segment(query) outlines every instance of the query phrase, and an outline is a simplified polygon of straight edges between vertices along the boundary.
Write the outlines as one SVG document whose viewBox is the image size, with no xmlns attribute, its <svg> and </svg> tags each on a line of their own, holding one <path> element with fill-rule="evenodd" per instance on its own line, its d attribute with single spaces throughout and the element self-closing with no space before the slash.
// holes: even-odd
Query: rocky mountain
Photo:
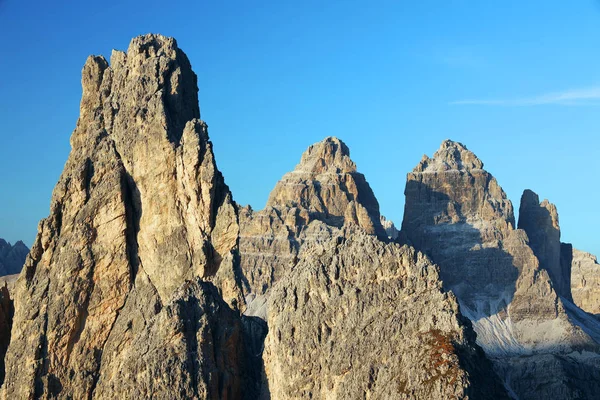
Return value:
<svg viewBox="0 0 600 400">
<path fill-rule="evenodd" d="M 357 225 L 366 232 L 384 238 L 386 234 L 380 222 L 379 205 L 363 174 L 358 172 L 355 164 L 351 159 L 348 147 L 337 138 L 329 137 L 311 146 L 304 152 L 299 163 L 294 170 L 288 173 L 278 182 L 270 195 L 265 209 L 257 212 L 248 207 L 242 207 L 239 212 L 240 228 L 240 261 L 248 309 L 245 313 L 267 319 L 266 310 L 269 289 L 295 266 L 300 249 L 304 243 L 322 240 L 321 233 L 308 228 L 313 221 L 320 221 L 331 227 L 340 228 L 347 225 Z"/>
<path fill-rule="evenodd" d="M 597 257 L 591 254 L 572 248 L 571 283 L 572 297 L 575 304 L 586 312 L 598 315 L 600 314 L 600 266 L 597 261 Z"/>
<path fill-rule="evenodd" d="M 246 314 L 266 319 L 269 331 L 264 344 L 263 361 L 266 375 L 262 391 L 277 399 L 306 398 L 434 398 L 505 398 L 506 393 L 480 348 L 475 345 L 471 325 L 460 315 L 455 297 L 442 291 L 436 267 L 426 258 L 409 247 L 383 241 L 378 204 L 364 176 L 358 173 L 345 144 L 336 138 L 328 138 L 307 148 L 295 170 L 285 175 L 275 187 L 264 210 L 256 212 L 247 207 L 240 210 L 240 262 L 248 306 Z"/>
<path fill-rule="evenodd" d="M 461 306 L 461 312 L 471 320 L 477 335 L 477 340 L 493 363 L 510 393 L 515 397 L 526 399 L 565 398 L 592 398 L 600 389 L 600 323 L 568 301 L 568 277 L 561 270 L 560 236 L 556 208 L 545 202 L 540 204 L 533 192 L 526 192 L 521 203 L 521 221 L 518 225 L 528 230 L 515 229 L 513 206 L 493 176 L 483 169 L 483 163 L 462 144 L 445 140 L 432 158 L 425 156 L 413 171 L 407 175 L 405 214 L 401 232 L 408 242 L 427 254 L 439 265 L 444 287 L 455 292 Z"/>
<path fill-rule="evenodd" d="M 237 248 L 238 217 L 231 196 L 217 167 L 205 123 L 199 120 L 196 78 L 186 57 L 173 39 L 153 34 L 133 39 L 127 52 L 113 51 L 110 64 L 102 57 L 89 57 L 82 71 L 83 92 L 77 126 L 71 137 L 72 150 L 52 197 L 49 217 L 41 221 L 38 234 L 13 293 L 15 307 L 10 346 L 6 355 L 6 377 L 2 389 L 4 398 L 60 397 L 65 398 L 96 398 L 145 397 L 150 393 L 162 398 L 176 389 L 181 397 L 234 398 L 244 384 L 243 375 L 229 372 L 231 363 L 245 363 L 241 318 L 236 311 L 225 309 L 242 301 L 240 283 L 234 270 L 234 253 Z M 233 323 L 226 327 L 213 322 L 229 318 Z"/>
<path fill-rule="evenodd" d="M 519 227 L 526 231 L 530 241 L 530 245 L 540 262 L 540 266 L 548 271 L 553 285 L 560 296 L 575 304 L 582 310 L 592 314 L 600 314 L 600 275 L 596 256 L 573 248 L 571 244 L 560 242 L 560 228 L 556 206 L 547 200 L 540 202 L 537 194 L 530 190 L 525 190 L 521 200 Z"/>
<path fill-rule="evenodd" d="M 560 241 L 557 210 L 530 192 L 522 202 L 520 229 L 516 229 L 511 202 L 477 157 L 463 145 L 446 140 L 433 158 L 425 157 L 407 178 L 405 216 L 400 233 L 381 215 L 376 197 L 342 141 L 332 136 L 307 148 L 295 169 L 277 182 L 263 211 L 237 205 L 219 170 L 206 123 L 200 120 L 197 81 L 188 59 L 172 38 L 150 34 L 132 39 L 127 52 L 113 51 L 110 62 L 99 56 L 89 56 L 81 74 L 83 91 L 78 122 L 71 138 L 71 152 L 53 193 L 49 216 L 40 222 L 37 238 L 16 283 L 0 292 L 0 398 L 122 399 L 153 398 L 178 399 L 426 399 L 591 398 L 600 391 L 600 322 L 577 306 L 591 307 L 595 297 L 594 266 Z M 576 283 L 587 294 L 571 296 L 567 296 Z"/>
<path fill-rule="evenodd" d="M 18 241 L 13 245 L 0 238 L 0 276 L 12 275 L 20 273 L 28 253 L 29 253 L 29 249 L 22 241 Z"/>
<path fill-rule="evenodd" d="M 385 231 L 388 238 L 392 240 L 396 240 L 399 236 L 399 231 L 391 220 L 387 220 L 384 216 L 380 216 L 380 221 Z"/>
<path fill-rule="evenodd" d="M 572 301 L 571 292 L 571 268 L 569 263 L 561 262 L 561 252 L 560 229 L 557 209 L 555 205 L 545 200 L 540 203 L 538 195 L 530 190 L 525 190 L 521 198 L 519 213 L 518 229 L 522 229 L 527 233 L 529 240 L 529 244 L 539 261 L 541 267 L 547 271 L 552 281 L 553 286 L 558 294 L 563 297 Z"/>
</svg>

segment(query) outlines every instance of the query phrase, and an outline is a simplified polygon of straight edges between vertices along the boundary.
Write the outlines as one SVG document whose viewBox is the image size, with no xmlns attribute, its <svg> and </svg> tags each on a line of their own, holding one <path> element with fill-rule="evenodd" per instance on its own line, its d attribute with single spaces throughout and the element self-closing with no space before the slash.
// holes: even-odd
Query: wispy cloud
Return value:
<svg viewBox="0 0 600 400">
<path fill-rule="evenodd" d="M 600 86 L 593 86 L 593 87 L 577 89 L 548 93 L 530 97 L 526 97 L 507 99 L 469 99 L 450 102 L 451 105 L 478 105 L 501 106 L 511 106 L 515 107 L 524 106 L 551 105 L 586 106 L 595 105 L 600 105 Z"/>
</svg>

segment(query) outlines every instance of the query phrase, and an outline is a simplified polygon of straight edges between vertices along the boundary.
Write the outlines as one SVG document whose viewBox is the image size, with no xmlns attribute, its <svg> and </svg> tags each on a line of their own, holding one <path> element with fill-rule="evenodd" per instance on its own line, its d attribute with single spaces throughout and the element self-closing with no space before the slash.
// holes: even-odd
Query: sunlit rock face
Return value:
<svg viewBox="0 0 600 400">
<path fill-rule="evenodd" d="M 240 373 L 224 376 L 223 368 L 244 360 L 239 314 L 222 310 L 228 307 L 221 295 L 233 306 L 242 305 L 241 287 L 233 270 L 238 232 L 237 214 L 228 189 L 217 167 L 205 124 L 199 118 L 196 77 L 187 58 L 174 39 L 154 34 L 133 38 L 127 52 L 113 51 L 110 64 L 101 56 L 89 56 L 82 72 L 82 95 L 79 120 L 71 138 L 72 150 L 52 197 L 49 216 L 40 222 L 37 238 L 14 290 L 15 311 L 11 339 L 6 358 L 6 378 L 2 389 L 4 398 L 100 398 L 145 397 L 151 392 L 159 394 L 176 388 L 170 398 L 236 398 L 243 383 Z M 191 300 L 179 290 L 187 281 L 202 278 L 204 282 L 193 290 L 201 300 Z M 231 325 L 227 340 L 207 341 L 211 333 L 217 339 L 223 326 L 215 326 L 214 318 Z M 174 371 L 177 366 L 203 364 L 193 375 Z M 211 357 L 223 359 L 221 367 L 205 363 Z M 142 362 L 147 369 L 132 368 Z M 170 370 L 174 376 L 161 376 Z"/>
<path fill-rule="evenodd" d="M 269 331 L 264 343 L 263 361 L 265 370 L 262 393 L 277 399 L 308 398 L 342 399 L 369 396 L 376 398 L 443 398 L 469 396 L 473 398 L 506 398 L 506 393 L 480 348 L 475 345 L 472 329 L 458 312 L 457 299 L 442 292 L 436 266 L 411 248 L 385 242 L 377 203 L 365 178 L 357 172 L 346 145 L 336 138 L 328 138 L 308 148 L 295 170 L 287 174 L 276 184 L 265 209 L 257 212 L 248 207 L 240 208 L 240 262 L 247 302 L 246 314 L 267 320 Z"/>
<path fill-rule="evenodd" d="M 308 228 L 330 238 L 306 243 L 302 246 L 296 266 L 274 286 L 270 295 L 268 320 L 269 332 L 265 342 L 264 362 L 270 398 L 283 399 L 309 398 L 322 399 L 351 399 L 366 398 L 389 399 L 446 399 L 450 398 L 497 399 L 509 398 L 480 348 L 474 344 L 474 334 L 467 320 L 460 315 L 458 303 L 453 295 L 443 292 L 436 267 L 428 258 L 408 246 L 382 242 L 353 225 L 342 230 L 314 220 Z"/>
<path fill-rule="evenodd" d="M 391 240 L 395 240 L 399 237 L 399 232 L 395 225 L 394 225 L 393 221 L 387 219 L 383 216 L 381 216 L 380 221 L 386 233 L 387 237 Z"/>
<path fill-rule="evenodd" d="M 593 314 L 600 315 L 600 266 L 597 261 L 597 257 L 591 254 L 576 249 L 572 249 L 571 280 L 571 287 L 573 300 L 575 304 L 585 311 Z"/>
<path fill-rule="evenodd" d="M 15 286 L 0 292 L 0 355 L 7 351 L 0 366 L 1 399 L 143 399 L 361 399 L 365 398 L 438 399 L 504 399 L 517 394 L 523 398 L 588 398 L 598 391 L 597 321 L 558 295 L 546 269 L 540 266 L 524 230 L 515 230 L 512 205 L 480 160 L 462 145 L 447 140 L 433 158 L 425 158 L 409 176 L 406 215 L 401 236 L 423 251 L 388 240 L 374 194 L 341 140 L 330 137 L 309 147 L 296 168 L 277 183 L 263 211 L 237 206 L 218 168 L 213 147 L 198 108 L 196 78 L 186 57 L 173 38 L 150 34 L 133 39 L 127 52 L 113 51 L 110 64 L 102 57 L 90 56 L 83 69 L 80 114 L 71 142 L 72 150 L 51 198 L 50 215 L 40 222 L 35 242 Z M 572 261 L 561 251 L 561 262 Z"/>
<path fill-rule="evenodd" d="M 350 152 L 345 143 L 335 137 L 328 137 L 310 146 L 302 155 L 300 162 L 293 171 L 286 173 L 271 192 L 265 209 L 256 212 L 249 207 L 241 207 L 239 212 L 240 234 L 240 262 L 248 308 L 245 314 L 267 318 L 267 300 L 270 288 L 296 264 L 300 249 L 306 242 L 316 242 L 329 238 L 329 233 L 308 228 L 312 221 L 319 221 L 330 227 L 356 226 L 366 233 L 382 239 L 387 237 L 380 220 L 379 205 L 364 175 L 358 172 L 356 165 L 350 157 Z"/>
<path fill-rule="evenodd" d="M 284 175 L 270 194 L 266 207 L 280 208 L 296 207 L 305 210 L 311 220 L 320 220 L 330 225 L 340 227 L 346 223 L 354 223 L 364 229 L 367 233 L 376 235 L 383 239 L 386 235 L 380 222 L 379 204 L 363 174 L 357 172 L 356 164 L 350 159 L 350 152 L 345 143 L 334 137 L 330 137 L 312 145 L 304 152 L 299 163 L 294 170 Z"/>
<path fill-rule="evenodd" d="M 545 244 L 544 239 L 555 246 L 556 239 L 550 232 L 536 230 L 530 223 L 532 235 L 536 235 L 539 253 L 552 262 L 548 268 L 541 267 L 525 231 L 514 227 L 513 207 L 504 192 L 490 173 L 483 169 L 483 163 L 462 144 L 445 140 L 432 158 L 425 156 L 413 171 L 407 175 L 405 212 L 401 235 L 409 243 L 429 255 L 440 268 L 440 276 L 446 289 L 455 293 L 461 305 L 461 312 L 470 318 L 477 333 L 477 341 L 492 359 L 508 390 L 519 397 L 541 399 L 560 393 L 559 398 L 576 398 L 581 394 L 589 395 L 598 389 L 599 368 L 598 341 L 600 337 L 600 325 L 559 294 L 548 273 L 560 268 L 560 241 L 557 248 Z M 558 217 L 550 215 L 547 226 L 558 225 Z M 545 208 L 546 204 L 526 199 L 526 203 Z M 549 385 L 548 378 L 551 374 L 555 377 Z M 577 371 L 577 379 L 572 375 L 572 371 Z"/>
</svg>

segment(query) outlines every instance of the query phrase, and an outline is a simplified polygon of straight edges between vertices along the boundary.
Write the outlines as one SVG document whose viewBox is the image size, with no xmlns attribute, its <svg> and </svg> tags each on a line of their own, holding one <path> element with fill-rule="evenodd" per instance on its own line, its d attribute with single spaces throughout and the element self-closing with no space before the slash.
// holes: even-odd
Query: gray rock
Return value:
<svg viewBox="0 0 600 400">
<path fill-rule="evenodd" d="M 530 190 L 525 190 L 521 198 L 518 227 L 526 232 L 529 239 L 529 244 L 539 261 L 541 267 L 547 270 L 552 281 L 553 286 L 558 294 L 563 297 L 572 301 L 570 285 L 571 277 L 570 265 L 561 263 L 561 252 L 560 229 L 557 209 L 555 205 L 545 200 L 540 203 L 538 195 Z"/>
<path fill-rule="evenodd" d="M 304 243 L 328 239 L 329 235 L 308 228 L 312 221 L 320 221 L 332 227 L 357 226 L 369 234 L 375 235 L 383 239 L 386 235 L 380 221 L 379 205 L 364 175 L 358 172 L 355 163 L 351 160 L 349 148 L 340 139 L 329 137 L 310 146 L 303 154 L 299 163 L 294 170 L 284 175 L 271 192 L 265 209 L 255 212 L 249 207 L 240 208 L 239 214 L 240 226 L 240 261 L 247 305 L 246 315 L 258 316 L 266 320 L 269 290 L 281 277 L 286 275 L 296 264 L 298 252 Z"/>
<path fill-rule="evenodd" d="M 573 300 L 575 304 L 585 311 L 593 314 L 600 315 L 600 265 L 598 264 L 597 257 L 591 254 L 576 249 L 572 249 L 571 280 L 571 287 Z"/>
<path fill-rule="evenodd" d="M 386 233 L 387 237 L 391 240 L 396 240 L 399 236 L 399 231 L 391 220 L 387 220 L 383 215 L 380 218 L 381 223 Z"/>
<path fill-rule="evenodd" d="M 472 320 L 478 341 L 494 364 L 510 393 L 519 398 L 543 399 L 548 398 L 575 399 L 582 393 L 593 393 L 596 386 L 595 369 L 600 356 L 600 324 L 557 293 L 548 273 L 560 267 L 560 241 L 550 228 L 558 227 L 558 217 L 551 205 L 525 195 L 522 222 L 531 232 L 540 254 L 553 263 L 547 269 L 542 267 L 529 244 L 529 238 L 524 230 L 514 228 L 513 206 L 492 175 L 483 169 L 483 163 L 462 144 L 445 140 L 432 158 L 426 156 L 407 177 L 405 212 L 401 237 L 430 256 L 439 267 L 444 286 L 455 293 L 461 305 L 461 312 Z M 550 385 L 542 383 L 553 374 L 558 378 Z M 586 356 L 568 356 L 583 349 L 587 350 Z M 567 370 L 578 371 L 576 380 Z M 541 215 L 540 207 L 547 211 L 549 215 Z M 537 219 L 542 222 L 536 230 Z"/>
<path fill-rule="evenodd" d="M 426 257 L 409 247 L 383 243 L 375 238 L 351 227 L 341 231 L 316 221 L 311 223 L 311 228 L 330 232 L 331 238 L 327 241 L 306 243 L 302 248 L 297 266 L 274 286 L 269 301 L 269 333 L 266 340 L 264 357 L 268 388 L 272 398 L 357 399 L 361 398 L 402 399 L 446 399 L 450 398 L 493 399 L 508 398 L 490 364 L 474 341 L 470 324 L 464 324 L 454 295 L 442 291 L 436 267 Z"/>
</svg>

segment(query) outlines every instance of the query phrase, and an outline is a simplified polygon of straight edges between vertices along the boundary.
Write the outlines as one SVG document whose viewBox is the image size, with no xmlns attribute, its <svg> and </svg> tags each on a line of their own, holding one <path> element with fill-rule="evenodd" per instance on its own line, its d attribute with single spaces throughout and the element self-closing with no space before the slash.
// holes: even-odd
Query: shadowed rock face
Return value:
<svg viewBox="0 0 600 400">
<path fill-rule="evenodd" d="M 515 229 L 512 205 L 494 178 L 483 167 L 483 163 L 462 144 L 445 140 L 432 158 L 426 156 L 407 177 L 405 212 L 401 236 L 418 249 L 427 253 L 440 268 L 440 275 L 446 289 L 454 291 L 461 305 L 461 312 L 473 322 L 478 342 L 492 359 L 507 388 L 521 398 L 576 398 L 582 393 L 593 393 L 597 387 L 599 356 L 600 325 L 567 300 L 559 297 L 548 272 L 561 271 L 560 238 L 553 229 L 558 228 L 558 218 L 554 208 L 547 203 L 540 204 L 536 196 L 526 192 L 522 205 L 522 226 L 527 228 L 538 245 L 532 250 L 525 230 Z M 534 251 L 548 264 L 540 266 Z M 583 348 L 592 351 L 586 355 L 574 352 Z M 557 273 L 558 283 L 568 279 Z M 548 381 L 548 376 L 553 376 L 552 385 Z"/>
<path fill-rule="evenodd" d="M 512 205 L 494 178 L 483 167 L 483 163 L 462 144 L 445 140 L 432 158 L 425 156 L 412 172 L 408 174 L 405 192 L 406 200 L 402 232 L 412 245 L 430 255 L 441 267 L 440 275 L 446 286 L 456 292 L 461 301 L 470 303 L 473 308 L 479 297 L 488 295 L 499 297 L 505 294 L 511 299 L 514 294 L 514 285 L 522 265 L 513 264 L 513 256 L 501 248 L 501 240 L 511 235 L 514 225 L 514 217 Z"/>
<path fill-rule="evenodd" d="M 237 215 L 228 189 L 216 165 L 206 126 L 199 118 L 196 78 L 185 55 L 173 39 L 157 35 L 145 35 L 132 40 L 127 53 L 114 51 L 109 65 L 103 57 L 89 57 L 82 71 L 83 94 L 77 126 L 71 137 L 72 150 L 52 197 L 49 217 L 40 222 L 37 238 L 14 290 L 15 312 L 12 338 L 6 357 L 6 378 L 3 392 L 4 398 L 56 397 L 67 398 L 119 398 L 121 393 L 142 394 L 148 389 L 160 393 L 173 385 L 181 389 L 178 399 L 193 393 L 212 393 L 208 398 L 218 398 L 221 393 L 239 394 L 239 373 L 223 379 L 213 374 L 200 374 L 191 380 L 182 375 L 149 383 L 150 376 L 137 376 L 132 363 L 146 361 L 153 374 L 169 370 L 187 357 L 182 351 L 191 343 L 185 335 L 220 335 L 211 318 L 221 318 L 225 304 L 215 309 L 212 298 L 200 304 L 191 319 L 210 319 L 171 333 L 172 326 L 185 323 L 187 315 L 174 315 L 169 307 L 177 290 L 187 281 L 200 277 L 215 284 L 230 304 L 244 304 L 233 267 L 238 233 Z M 240 346 L 242 336 L 239 332 L 228 341 L 210 341 L 210 354 L 225 358 L 234 356 L 223 347 Z M 117 391 L 117 381 L 143 385 L 132 392 Z M 229 328 L 235 332 L 240 327 L 239 316 L 225 319 L 237 322 Z M 202 285 L 197 292 L 203 296 L 208 289 Z M 221 388 L 219 393 L 210 389 L 216 385 Z M 164 348 L 167 338 L 171 347 Z"/>
<path fill-rule="evenodd" d="M 0 276 L 12 275 L 20 273 L 23 266 L 29 250 L 25 244 L 21 241 L 18 241 L 13 245 L 0 238 Z"/>
<path fill-rule="evenodd" d="M 526 232 L 529 239 L 529 243 L 539 261 L 541 267 L 547 270 L 552 281 L 553 286 L 559 295 L 567 299 L 572 300 L 571 296 L 570 283 L 571 279 L 570 272 L 570 265 L 561 264 L 561 252 L 560 231 L 558 213 L 555 205 L 545 200 L 540 203 L 538 195 L 530 190 L 525 190 L 521 198 L 518 227 Z"/>
</svg>

